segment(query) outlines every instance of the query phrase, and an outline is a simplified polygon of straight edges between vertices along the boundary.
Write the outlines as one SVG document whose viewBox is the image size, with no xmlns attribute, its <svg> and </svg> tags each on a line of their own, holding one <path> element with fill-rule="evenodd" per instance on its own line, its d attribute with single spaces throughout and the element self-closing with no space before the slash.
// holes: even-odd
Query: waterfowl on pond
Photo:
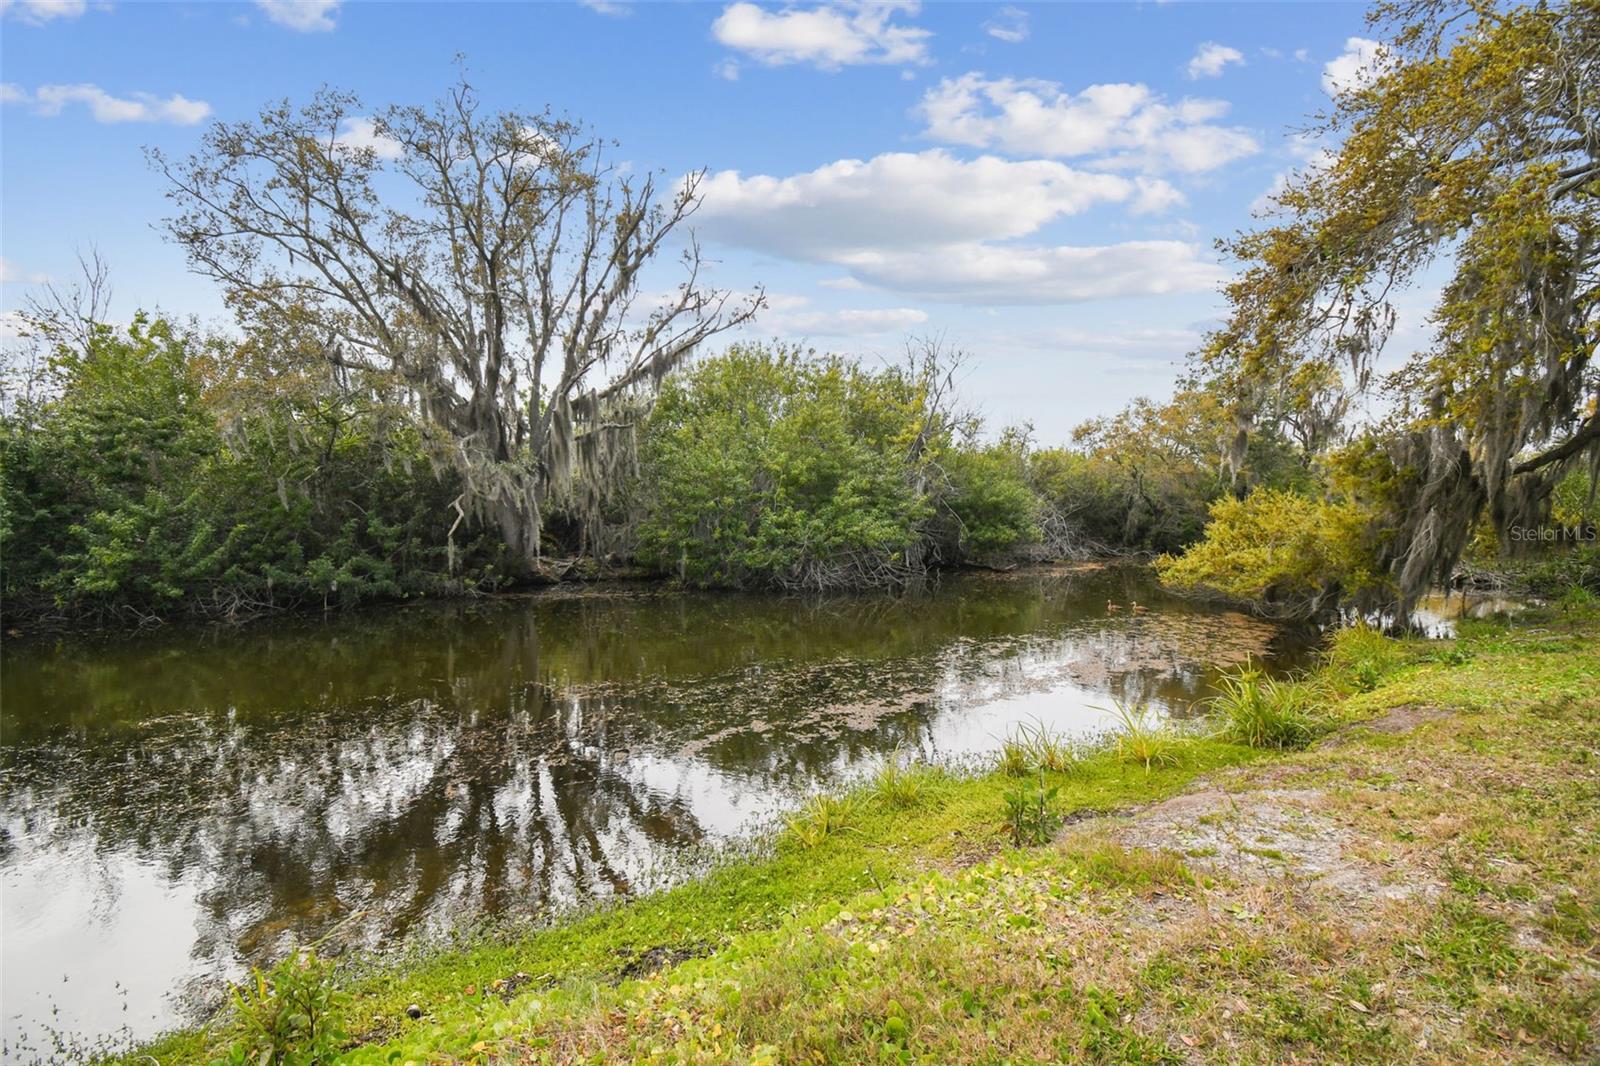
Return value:
<svg viewBox="0 0 1600 1066">
<path fill-rule="evenodd" d="M 1107 613 L 1115 613 L 1122 610 L 1121 606 L 1109 600 L 1108 600 L 1106 605 Z"/>
<path fill-rule="evenodd" d="M 1148 607 L 1141 605 L 1136 602 L 1130 602 L 1130 608 L 1133 613 L 1138 614 L 1148 613 Z"/>
</svg>

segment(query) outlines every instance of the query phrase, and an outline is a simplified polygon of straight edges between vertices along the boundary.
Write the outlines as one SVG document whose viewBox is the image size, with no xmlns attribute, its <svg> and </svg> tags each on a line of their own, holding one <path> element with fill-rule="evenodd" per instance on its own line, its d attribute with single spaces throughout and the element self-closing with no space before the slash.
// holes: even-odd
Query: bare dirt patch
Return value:
<svg viewBox="0 0 1600 1066">
<path fill-rule="evenodd" d="M 1363 839 L 1326 810 L 1326 795 L 1318 790 L 1271 790 L 1232 792 L 1210 789 L 1173 798 L 1146 810 L 1123 823 L 1107 826 L 1109 837 L 1124 846 L 1175 852 L 1193 869 L 1247 880 L 1288 877 L 1310 882 L 1346 900 L 1372 903 L 1434 894 L 1438 886 L 1414 873 L 1373 863 L 1359 856 Z"/>
</svg>

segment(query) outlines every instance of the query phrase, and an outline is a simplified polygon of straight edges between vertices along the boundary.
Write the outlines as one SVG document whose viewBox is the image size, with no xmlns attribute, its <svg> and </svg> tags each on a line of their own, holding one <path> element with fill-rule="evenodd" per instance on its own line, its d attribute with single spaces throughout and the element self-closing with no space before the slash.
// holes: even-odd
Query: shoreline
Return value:
<svg viewBox="0 0 1600 1066">
<path fill-rule="evenodd" d="M 863 797 L 854 825 L 809 849 L 796 844 L 792 832 L 780 832 L 750 855 L 712 866 L 704 875 L 654 895 L 604 904 L 507 940 L 486 939 L 464 949 L 426 954 L 398 968 L 368 972 L 350 985 L 350 1060 L 382 1062 L 391 1054 L 422 1059 L 430 1055 L 471 1056 L 478 1043 L 524 1047 L 535 1018 L 584 1011 L 583 1004 L 662 988 L 660 973 L 753 965 L 748 946 L 785 933 L 815 939 L 844 911 L 891 899 L 932 877 L 959 880 L 993 864 L 1024 869 L 1054 847 L 1015 849 L 1006 838 L 1000 817 L 1003 796 L 1017 781 L 993 770 L 968 776 L 944 775 L 911 807 L 890 809 Z M 1479 713 L 1521 691 L 1499 674 L 1528 667 L 1530 650 L 1553 639 L 1580 645 L 1531 664 L 1554 672 L 1555 684 L 1571 687 L 1600 679 L 1600 658 L 1584 645 L 1598 621 L 1588 616 L 1566 637 L 1544 635 L 1549 612 L 1534 612 L 1516 621 L 1474 622 L 1457 642 L 1384 640 L 1393 661 L 1373 688 L 1343 665 L 1324 664 L 1312 679 L 1335 693 L 1325 711 L 1338 733 L 1303 754 L 1265 752 L 1206 737 L 1183 738 L 1179 763 L 1146 771 L 1121 760 L 1113 747 L 1089 755 L 1069 774 L 1050 774 L 1072 833 L 1088 825 L 1133 817 L 1206 790 L 1239 774 L 1272 777 L 1276 767 L 1314 760 L 1329 752 L 1393 742 L 1388 727 L 1357 728 L 1419 698 L 1457 702 L 1450 714 Z M 164 1064 L 200 1062 L 217 1031 L 190 1030 L 146 1045 L 123 1061 L 148 1053 Z M 404 1012 L 413 1002 L 423 1009 L 413 1021 Z M 1529 702 L 1541 694 L 1531 688 L 1519 695 Z"/>
</svg>

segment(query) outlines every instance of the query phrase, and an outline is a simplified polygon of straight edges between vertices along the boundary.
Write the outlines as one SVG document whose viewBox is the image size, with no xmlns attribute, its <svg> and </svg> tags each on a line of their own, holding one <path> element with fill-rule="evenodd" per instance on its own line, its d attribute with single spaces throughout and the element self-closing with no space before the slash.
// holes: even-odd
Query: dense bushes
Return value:
<svg viewBox="0 0 1600 1066">
<path fill-rule="evenodd" d="M 1365 591 L 1380 583 L 1367 541 L 1369 514 L 1356 504 L 1331 501 L 1287 490 L 1259 489 L 1242 499 L 1226 497 L 1213 504 L 1204 537 L 1180 556 L 1164 555 L 1155 562 L 1161 581 L 1177 588 L 1208 591 L 1255 603 L 1264 613 L 1305 618 L 1335 606 L 1342 596 Z"/>
<path fill-rule="evenodd" d="M 808 587 L 878 583 L 918 563 L 912 554 L 934 505 L 918 485 L 921 470 L 913 449 L 924 426 L 923 396 L 918 382 L 898 370 L 872 374 L 843 359 L 808 359 L 791 349 L 736 348 L 666 381 L 646 428 L 642 459 L 644 514 L 639 531 L 640 561 L 694 584 L 740 586 L 762 584 Z"/>
<path fill-rule="evenodd" d="M 999 557 L 1037 540 L 1039 500 L 1028 485 L 1026 444 L 1014 434 L 988 446 L 971 440 L 976 424 L 953 417 L 931 382 L 936 369 L 925 365 L 868 370 L 853 361 L 780 347 L 743 346 L 700 362 L 666 381 L 643 433 L 638 556 L 643 564 L 696 585 L 801 588 L 856 587 L 898 582 L 933 565 Z"/>
<path fill-rule="evenodd" d="M 576 484 L 573 498 L 606 499 L 601 538 L 578 515 L 546 515 L 547 528 L 580 530 L 569 548 L 632 558 L 650 571 L 705 587 L 851 588 L 903 581 L 934 566 L 1114 550 L 1168 550 L 1157 566 L 1169 585 L 1251 601 L 1273 615 L 1313 614 L 1344 598 L 1385 592 L 1370 542 L 1400 483 L 1377 449 L 1350 447 L 1320 473 L 1329 496 L 1282 438 L 1257 433 L 1237 478 L 1218 462 L 1229 428 L 1207 393 L 1183 391 L 1162 407 L 1138 401 L 1120 415 L 1081 427 L 1072 448 L 1034 449 L 1026 432 L 1007 431 L 988 443 L 951 405 L 947 369 L 927 361 L 880 369 L 776 346 L 740 346 L 677 371 L 625 429 L 637 435 L 639 464 L 602 485 Z M 0 591 L 8 619 L 45 616 L 137 621 L 187 614 L 227 617 L 275 607 L 320 606 L 495 587 L 507 577 L 500 535 L 456 509 L 459 486 L 401 382 L 340 379 L 315 352 L 297 353 L 293 341 L 225 340 L 142 317 L 121 331 L 98 325 L 73 338 L 53 337 L 41 374 L 6 397 L 0 430 Z M 1537 587 L 1597 583 L 1593 546 L 1527 561 L 1526 576 Z M 1557 519 L 1582 523 L 1591 501 L 1576 477 L 1557 494 Z"/>
<path fill-rule="evenodd" d="M 31 395 L 15 396 L 0 426 L 0 560 L 0 584 L 8 617 L 49 615 L 139 620 L 182 614 L 229 615 L 272 607 L 449 591 L 488 576 L 492 547 L 480 541 L 464 546 L 461 573 L 451 575 L 446 555 L 452 486 L 432 476 L 415 431 L 385 432 L 370 400 L 326 390 L 310 406 L 262 381 L 248 403 L 235 406 L 206 395 L 220 391 L 207 341 L 161 320 L 139 319 L 124 331 L 95 326 L 81 345 L 55 344 Z"/>
<path fill-rule="evenodd" d="M 1043 503 L 1027 482 L 1028 458 L 1023 441 L 1008 437 L 996 445 L 947 450 L 941 464 L 950 488 L 946 504 L 950 518 L 942 538 L 945 551 L 956 558 L 990 557 L 1039 540 L 1040 532 L 1038 519 Z"/>
</svg>

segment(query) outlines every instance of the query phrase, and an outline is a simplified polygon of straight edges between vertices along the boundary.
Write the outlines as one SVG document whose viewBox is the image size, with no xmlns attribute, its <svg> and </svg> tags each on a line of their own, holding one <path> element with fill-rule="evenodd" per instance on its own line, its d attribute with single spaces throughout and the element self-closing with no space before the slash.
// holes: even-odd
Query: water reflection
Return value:
<svg viewBox="0 0 1600 1066">
<path fill-rule="evenodd" d="M 989 750 L 1013 723 L 1034 718 L 1079 734 L 1105 724 L 1096 706 L 1115 698 L 1180 712 L 1205 691 L 1216 665 L 1274 653 L 1275 631 L 1245 617 L 1163 602 L 1141 570 L 1063 571 L 952 580 L 917 596 L 808 601 L 640 592 L 548 595 L 463 606 L 432 606 L 223 632 L 175 632 L 123 642 L 8 648 L 0 726 L 0 889 L 3 893 L 5 1039 L 14 1050 L 48 1024 L 74 1033 L 153 1032 L 212 1002 L 226 979 L 361 909 L 373 912 L 360 926 L 373 943 L 390 943 L 482 916 L 530 913 L 549 903 L 647 890 L 683 872 L 677 856 L 741 832 L 802 792 L 861 772 L 895 749 L 951 760 Z M 1149 615 L 1107 617 L 1106 599 L 1152 601 Z"/>
</svg>

